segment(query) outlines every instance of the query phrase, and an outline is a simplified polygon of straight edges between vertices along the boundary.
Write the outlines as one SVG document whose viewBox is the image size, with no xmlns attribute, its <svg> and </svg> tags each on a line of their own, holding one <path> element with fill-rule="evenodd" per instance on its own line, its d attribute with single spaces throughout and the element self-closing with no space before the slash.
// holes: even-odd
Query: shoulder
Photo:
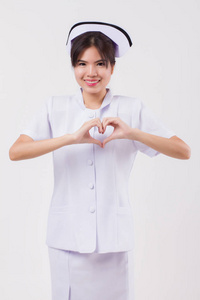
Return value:
<svg viewBox="0 0 200 300">
<path fill-rule="evenodd" d="M 74 102 L 74 95 L 59 95 L 55 96 L 52 96 L 48 98 L 46 102 L 49 110 L 53 111 L 58 110 L 63 110 L 67 108 L 68 104 Z"/>
<path fill-rule="evenodd" d="M 131 114 L 134 112 L 140 111 L 140 110 L 142 106 L 142 101 L 136 97 L 132 97 L 121 95 L 115 95 L 112 97 L 118 101 L 118 109 L 120 113 L 124 113 Z"/>
<path fill-rule="evenodd" d="M 136 97 L 132 97 L 121 95 L 115 95 L 112 97 L 118 99 L 120 105 L 135 106 L 141 105 L 141 101 L 140 99 Z"/>
</svg>

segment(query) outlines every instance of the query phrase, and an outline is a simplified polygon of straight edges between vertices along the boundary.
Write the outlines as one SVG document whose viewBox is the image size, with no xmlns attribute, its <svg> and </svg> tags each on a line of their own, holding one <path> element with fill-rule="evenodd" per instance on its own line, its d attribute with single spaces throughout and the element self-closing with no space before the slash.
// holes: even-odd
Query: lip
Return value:
<svg viewBox="0 0 200 300">
<path fill-rule="evenodd" d="M 87 85 L 90 86 L 96 86 L 100 81 L 100 79 L 96 80 L 84 80 Z"/>
</svg>

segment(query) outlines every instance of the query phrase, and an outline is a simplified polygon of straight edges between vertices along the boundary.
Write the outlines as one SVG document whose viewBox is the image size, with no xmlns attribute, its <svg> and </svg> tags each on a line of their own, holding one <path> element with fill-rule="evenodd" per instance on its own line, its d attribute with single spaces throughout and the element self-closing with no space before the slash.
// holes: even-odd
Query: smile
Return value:
<svg viewBox="0 0 200 300">
<path fill-rule="evenodd" d="M 90 86 L 95 86 L 93 85 L 99 84 L 97 83 L 101 80 L 85 80 L 85 83 Z"/>
</svg>

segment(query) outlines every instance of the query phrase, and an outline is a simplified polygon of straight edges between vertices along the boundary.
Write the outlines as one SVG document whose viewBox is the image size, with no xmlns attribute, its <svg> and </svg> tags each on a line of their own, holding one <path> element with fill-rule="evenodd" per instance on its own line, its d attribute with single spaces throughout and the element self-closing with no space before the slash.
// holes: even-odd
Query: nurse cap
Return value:
<svg viewBox="0 0 200 300">
<path fill-rule="evenodd" d="M 66 44 L 67 46 L 67 50 L 70 55 L 73 39 L 82 34 L 86 32 L 101 32 L 111 39 L 114 42 L 115 46 L 115 55 L 116 57 L 120 57 L 124 55 L 132 45 L 132 42 L 130 37 L 126 31 L 120 27 L 112 24 L 100 22 L 81 22 L 74 25 L 73 25 L 69 32 L 68 37 Z"/>
</svg>

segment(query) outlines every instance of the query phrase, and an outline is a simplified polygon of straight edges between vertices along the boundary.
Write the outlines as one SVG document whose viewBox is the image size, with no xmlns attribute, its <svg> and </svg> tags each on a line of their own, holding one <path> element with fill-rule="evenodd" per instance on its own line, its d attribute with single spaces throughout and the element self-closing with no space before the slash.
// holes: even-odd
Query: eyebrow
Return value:
<svg viewBox="0 0 200 300">
<path fill-rule="evenodd" d="M 101 59 L 96 61 L 95 62 L 95 63 L 102 62 L 106 62 L 106 60 L 105 59 Z M 76 61 L 79 62 L 86 62 L 88 61 L 81 60 Z"/>
</svg>

